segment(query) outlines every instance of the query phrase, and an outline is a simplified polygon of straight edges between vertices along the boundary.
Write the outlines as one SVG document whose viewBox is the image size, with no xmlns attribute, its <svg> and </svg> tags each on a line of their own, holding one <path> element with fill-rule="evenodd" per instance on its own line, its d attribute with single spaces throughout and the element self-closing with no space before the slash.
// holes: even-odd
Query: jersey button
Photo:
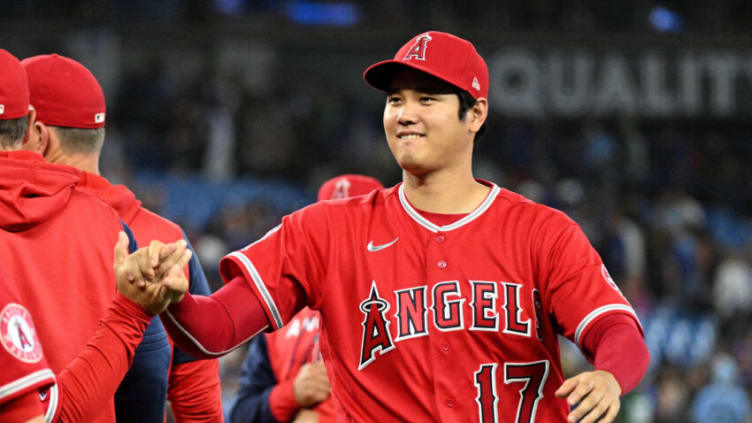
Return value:
<svg viewBox="0 0 752 423">
<path fill-rule="evenodd" d="M 450 408 L 453 408 L 455 405 L 456 404 L 455 399 L 450 397 L 446 401 L 446 406 Z"/>
<path fill-rule="evenodd" d="M 438 234 L 435 239 L 437 243 L 441 243 L 445 242 L 446 238 L 445 235 L 441 234 Z"/>
<path fill-rule="evenodd" d="M 440 346 L 441 351 L 446 352 L 448 352 L 450 349 L 450 347 L 448 343 L 442 343 Z"/>
<path fill-rule="evenodd" d="M 439 260 L 437 263 L 438 268 L 443 269 L 445 269 L 447 267 L 447 263 L 446 261 L 442 259 L 443 260 Z"/>
</svg>

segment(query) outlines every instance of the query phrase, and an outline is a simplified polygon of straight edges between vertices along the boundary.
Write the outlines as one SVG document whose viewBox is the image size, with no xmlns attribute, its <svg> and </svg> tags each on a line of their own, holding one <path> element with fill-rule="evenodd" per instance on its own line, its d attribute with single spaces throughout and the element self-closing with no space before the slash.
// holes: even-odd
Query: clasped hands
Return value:
<svg viewBox="0 0 752 423">
<path fill-rule="evenodd" d="M 191 259 L 192 253 L 187 247 L 186 241 L 182 239 L 168 244 L 153 240 L 148 247 L 142 247 L 133 253 L 129 254 L 128 249 L 129 240 L 127 235 L 121 231 L 114 252 L 114 267 L 118 291 L 131 300 L 139 304 L 148 312 L 153 315 L 157 315 L 166 309 L 171 303 L 180 301 L 187 290 L 189 284 L 183 269 Z"/>
</svg>

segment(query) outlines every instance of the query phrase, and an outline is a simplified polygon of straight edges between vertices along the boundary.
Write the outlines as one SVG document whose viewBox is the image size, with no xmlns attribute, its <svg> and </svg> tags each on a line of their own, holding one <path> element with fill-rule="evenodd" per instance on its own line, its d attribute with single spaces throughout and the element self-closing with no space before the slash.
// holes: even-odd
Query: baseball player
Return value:
<svg viewBox="0 0 752 423">
<path fill-rule="evenodd" d="M 293 421 L 299 423 L 310 421 L 335 422 L 334 408 L 330 396 L 330 384 L 321 358 L 319 342 L 321 325 L 319 313 L 307 307 L 302 310 L 283 328 L 276 332 L 257 337 L 252 341 L 243 366 L 243 373 L 236 400 L 230 411 L 231 423 L 269 423 Z M 319 189 L 318 200 L 341 199 L 365 194 L 383 187 L 379 180 L 361 175 L 346 174 L 329 179 Z"/>
<path fill-rule="evenodd" d="M 34 151 L 38 149 L 37 140 L 30 135 L 36 113 L 29 105 L 29 95 L 26 71 L 18 60 L 5 50 L 0 50 L 0 234 L 0 261 L 4 263 L 9 273 L 16 281 L 19 298 L 34 317 L 36 330 L 45 348 L 47 363 L 58 374 L 85 346 L 96 330 L 116 292 L 112 245 L 116 243 L 120 230 L 130 231 L 113 209 L 80 189 L 81 172 L 71 167 L 47 163 L 42 156 Z M 86 421 L 115 422 L 113 402 L 110 396 Z"/>
<path fill-rule="evenodd" d="M 263 330 L 278 330 L 306 305 L 322 313 L 321 347 L 337 411 L 346 421 L 475 422 L 612 422 L 618 411 L 621 395 L 635 387 L 648 367 L 649 357 L 638 319 L 579 226 L 562 212 L 538 204 L 471 174 L 474 141 L 483 130 L 488 112 L 488 66 L 470 42 L 443 32 L 430 31 L 414 36 L 392 58 L 369 67 L 363 75 L 368 84 L 386 93 L 383 121 L 388 146 L 403 171 L 402 183 L 358 198 L 316 203 L 283 218 L 282 223 L 256 242 L 223 258 L 219 267 L 227 284 L 210 297 L 186 296 L 161 315 L 169 331 L 185 345 L 207 356 L 226 352 Z M 596 369 L 565 379 L 560 362 L 558 334 L 576 343 Z"/>
<path fill-rule="evenodd" d="M 0 264 L 0 361 L 3 370 L 0 374 L 0 421 L 7 423 L 24 422 L 72 422 L 89 421 L 105 407 L 131 364 L 135 350 L 142 338 L 143 333 L 153 316 L 169 303 L 148 287 L 145 291 L 127 281 L 127 275 L 132 269 L 127 261 L 147 257 L 144 249 L 128 257 L 128 236 L 122 232 L 115 249 L 115 267 L 118 285 L 126 296 L 118 295 L 112 301 L 95 334 L 83 351 L 56 377 L 48 365 L 30 312 L 19 299 L 16 283 Z M 175 283 L 188 284 L 181 270 L 190 258 L 190 252 L 186 253 L 185 246 L 173 249 L 175 257 L 183 256 L 164 277 L 174 279 Z"/>
<path fill-rule="evenodd" d="M 166 243 L 184 239 L 193 250 L 182 229 L 176 224 L 144 208 L 132 192 L 124 185 L 113 185 L 99 173 L 99 160 L 105 133 L 105 99 L 101 87 L 89 70 L 75 60 L 55 54 L 34 56 L 21 61 L 29 78 L 30 100 L 36 111 L 35 132 L 40 153 L 51 163 L 66 164 L 83 171 L 80 185 L 82 190 L 102 200 L 116 210 L 122 219 L 132 230 L 139 245 L 147 245 L 155 239 Z M 158 318 L 145 335 L 136 358 L 137 364 L 127 376 L 115 399 L 118 421 L 158 422 L 164 419 L 165 391 L 170 402 L 172 411 L 178 423 L 190 421 L 217 422 L 223 421 L 218 360 L 197 360 L 176 348 L 172 352 L 165 341 L 165 333 Z M 209 287 L 195 252 L 186 272 L 192 294 L 210 295 Z"/>
</svg>

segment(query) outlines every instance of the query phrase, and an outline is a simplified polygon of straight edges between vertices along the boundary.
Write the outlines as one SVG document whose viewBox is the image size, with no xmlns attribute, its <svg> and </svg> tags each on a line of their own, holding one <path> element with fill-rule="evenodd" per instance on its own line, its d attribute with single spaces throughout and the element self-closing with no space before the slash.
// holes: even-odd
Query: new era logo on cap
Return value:
<svg viewBox="0 0 752 423">
<path fill-rule="evenodd" d="M 4 104 L 0 104 L 0 115 L 4 114 L 5 110 L 5 108 Z"/>
<path fill-rule="evenodd" d="M 477 78 L 478 77 L 474 77 L 471 86 L 478 91 L 482 90 L 481 89 L 480 84 Z"/>
<path fill-rule="evenodd" d="M 105 113 L 96 113 L 94 117 L 94 122 L 97 123 L 101 123 L 105 121 Z"/>
</svg>

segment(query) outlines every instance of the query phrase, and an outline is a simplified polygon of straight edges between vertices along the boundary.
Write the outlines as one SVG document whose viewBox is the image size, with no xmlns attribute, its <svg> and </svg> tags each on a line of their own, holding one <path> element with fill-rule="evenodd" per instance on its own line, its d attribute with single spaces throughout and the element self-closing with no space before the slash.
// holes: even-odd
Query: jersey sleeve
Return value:
<svg viewBox="0 0 752 423">
<path fill-rule="evenodd" d="M 613 313 L 621 313 L 632 316 L 642 332 L 639 321 L 632 307 L 609 274 L 600 257 L 578 225 L 562 214 L 556 214 L 547 224 L 543 231 L 539 273 L 545 282 L 544 304 L 554 317 L 563 335 L 581 347 L 582 338 L 594 321 L 603 316 Z"/>
<path fill-rule="evenodd" d="M 187 248 L 193 253 L 187 267 L 189 284 L 189 292 L 193 295 L 202 295 L 207 296 L 211 294 L 210 288 L 204 272 L 197 255 L 188 238 L 183 231 L 182 235 L 187 244 Z M 174 366 L 195 361 L 196 359 L 179 348 L 175 346 L 172 359 L 172 365 Z"/>
<path fill-rule="evenodd" d="M 281 329 L 305 304 L 315 308 L 320 294 L 320 288 L 315 283 L 323 279 L 326 247 L 329 243 L 325 212 L 320 202 L 284 217 L 281 224 L 268 232 L 264 237 L 241 250 L 231 253 L 220 261 L 220 271 L 225 283 L 237 276 L 242 276 L 249 284 L 262 305 L 273 330 Z"/>
</svg>

